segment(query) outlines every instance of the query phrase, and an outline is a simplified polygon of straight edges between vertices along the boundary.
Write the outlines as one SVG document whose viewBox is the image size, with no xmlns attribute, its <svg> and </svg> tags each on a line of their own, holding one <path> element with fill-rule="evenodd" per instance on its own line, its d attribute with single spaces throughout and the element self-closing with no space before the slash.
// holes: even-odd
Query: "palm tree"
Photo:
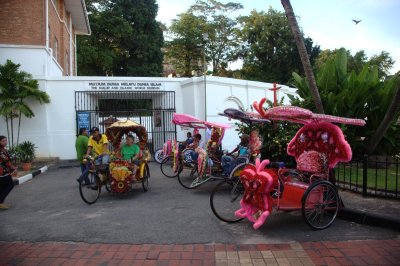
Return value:
<svg viewBox="0 0 400 266">
<path fill-rule="evenodd" d="M 296 43 L 305 73 L 308 82 L 310 87 L 311 93 L 316 109 L 320 113 L 324 114 L 324 109 L 322 103 L 316 83 L 307 51 L 305 46 L 304 41 L 297 22 L 293 9 L 291 5 L 290 0 L 281 0 L 282 5 L 284 9 Z"/>
<path fill-rule="evenodd" d="M 14 119 L 18 117 L 18 126 L 17 145 L 19 141 L 21 119 L 22 115 L 28 118 L 34 117 L 34 114 L 32 110 L 26 102 L 26 100 L 31 99 L 38 101 L 41 104 L 50 102 L 49 95 L 45 92 L 40 90 L 37 80 L 32 79 L 32 76 L 28 73 L 23 71 L 19 71 L 20 64 L 15 64 L 9 59 L 4 65 L 0 65 L 0 115 L 4 116 L 6 121 L 8 138 L 11 140 L 11 144 L 14 145 Z"/>
<path fill-rule="evenodd" d="M 400 112 L 400 87 L 399 85 L 396 89 L 394 96 L 389 107 L 386 112 L 386 113 L 382 121 L 376 130 L 375 133 L 371 138 L 369 142 L 368 149 L 368 154 L 372 154 L 384 135 L 385 135 L 387 131 L 392 124 L 395 119 L 399 117 L 398 116 Z"/>
</svg>

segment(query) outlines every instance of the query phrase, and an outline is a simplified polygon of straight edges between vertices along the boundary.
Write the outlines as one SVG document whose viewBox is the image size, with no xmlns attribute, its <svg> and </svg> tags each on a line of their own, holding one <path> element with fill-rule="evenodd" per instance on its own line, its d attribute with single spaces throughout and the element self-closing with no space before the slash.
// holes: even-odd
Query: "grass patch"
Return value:
<svg viewBox="0 0 400 266">
<path fill-rule="evenodd" d="M 387 168 L 367 167 L 367 188 L 376 188 L 381 190 L 398 191 L 400 190 L 400 170 L 399 163 L 391 163 Z M 335 169 L 335 173 L 336 179 L 340 182 L 350 183 L 353 185 L 363 186 L 363 164 L 355 162 L 353 163 L 343 164 L 339 164 Z"/>
</svg>

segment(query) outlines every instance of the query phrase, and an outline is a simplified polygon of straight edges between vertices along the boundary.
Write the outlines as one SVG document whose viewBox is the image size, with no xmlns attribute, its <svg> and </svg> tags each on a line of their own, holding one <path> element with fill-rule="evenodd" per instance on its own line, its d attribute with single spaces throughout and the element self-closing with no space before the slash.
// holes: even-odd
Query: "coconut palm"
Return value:
<svg viewBox="0 0 400 266">
<path fill-rule="evenodd" d="M 21 64 L 15 64 L 9 59 L 4 65 L 0 65 L 0 115 L 6 118 L 7 132 L 8 137 L 11 141 L 12 145 L 14 145 L 14 119 L 18 117 L 18 126 L 17 145 L 19 141 L 21 119 L 22 115 L 28 118 L 34 117 L 34 114 L 32 110 L 26 102 L 29 99 L 37 101 L 41 104 L 50 102 L 49 95 L 45 92 L 40 90 L 37 80 L 32 79 L 32 77 L 29 73 L 19 70 Z"/>
<path fill-rule="evenodd" d="M 310 86 L 311 93 L 317 112 L 324 114 L 324 110 L 315 79 L 312 69 L 308 54 L 305 46 L 304 41 L 297 22 L 293 9 L 291 5 L 290 0 L 281 0 L 282 5 L 285 11 L 287 19 L 295 39 L 296 45 L 299 51 L 299 53 L 303 66 L 307 80 Z"/>
</svg>

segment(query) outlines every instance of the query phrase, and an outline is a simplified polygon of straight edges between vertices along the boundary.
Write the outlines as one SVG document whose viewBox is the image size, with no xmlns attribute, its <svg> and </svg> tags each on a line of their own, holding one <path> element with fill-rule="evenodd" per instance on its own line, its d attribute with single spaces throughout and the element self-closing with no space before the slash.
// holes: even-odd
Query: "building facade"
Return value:
<svg viewBox="0 0 400 266">
<path fill-rule="evenodd" d="M 88 35 L 91 33 L 84 0 L 0 0 L 0 60 L 9 59 L 22 65 L 22 69 L 32 74 L 36 77 L 75 76 L 77 72 L 76 63 L 76 35 Z"/>
<path fill-rule="evenodd" d="M 76 77 L 76 36 L 80 34 L 91 34 L 84 0 L 0 0 L 0 64 L 4 64 L 9 59 L 21 66 L 21 70 L 31 73 L 34 79 L 38 80 L 40 88 L 50 96 L 51 103 L 44 105 L 34 102 L 27 102 L 36 116 L 29 119 L 22 117 L 20 132 L 20 141 L 29 140 L 36 144 L 38 157 L 58 157 L 62 159 L 72 159 L 76 157 L 74 144 L 79 127 L 99 126 L 103 133 L 109 121 L 129 119 L 134 120 L 144 125 L 149 133 L 149 146 L 152 151 L 158 148 L 168 139 L 184 140 L 188 129 L 182 129 L 170 123 L 174 112 L 189 114 L 208 121 L 229 123 L 233 127 L 224 135 L 223 148 L 231 150 L 239 143 L 235 122 L 217 114 L 229 107 L 251 110 L 252 103 L 264 97 L 273 100 L 274 94 L 269 90 L 274 84 L 209 76 L 186 78 L 114 77 Z M 279 99 L 288 94 L 295 94 L 295 90 L 282 85 L 278 95 Z M 0 135 L 7 135 L 5 118 L 0 117 Z"/>
</svg>

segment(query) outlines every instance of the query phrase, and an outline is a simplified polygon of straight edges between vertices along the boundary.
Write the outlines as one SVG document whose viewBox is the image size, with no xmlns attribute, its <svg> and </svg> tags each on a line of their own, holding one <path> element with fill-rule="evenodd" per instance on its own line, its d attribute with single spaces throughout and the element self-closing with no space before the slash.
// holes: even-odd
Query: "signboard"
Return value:
<svg viewBox="0 0 400 266">
<path fill-rule="evenodd" d="M 85 128 L 89 130 L 90 130 L 90 113 L 88 112 L 77 112 L 77 117 L 78 131 L 81 128 Z"/>
<path fill-rule="evenodd" d="M 92 90 L 138 90 L 155 91 L 164 90 L 164 83 L 162 82 L 148 82 L 144 81 L 136 82 L 116 82 L 96 81 L 91 81 L 93 82 L 88 82 L 87 86 Z"/>
</svg>

